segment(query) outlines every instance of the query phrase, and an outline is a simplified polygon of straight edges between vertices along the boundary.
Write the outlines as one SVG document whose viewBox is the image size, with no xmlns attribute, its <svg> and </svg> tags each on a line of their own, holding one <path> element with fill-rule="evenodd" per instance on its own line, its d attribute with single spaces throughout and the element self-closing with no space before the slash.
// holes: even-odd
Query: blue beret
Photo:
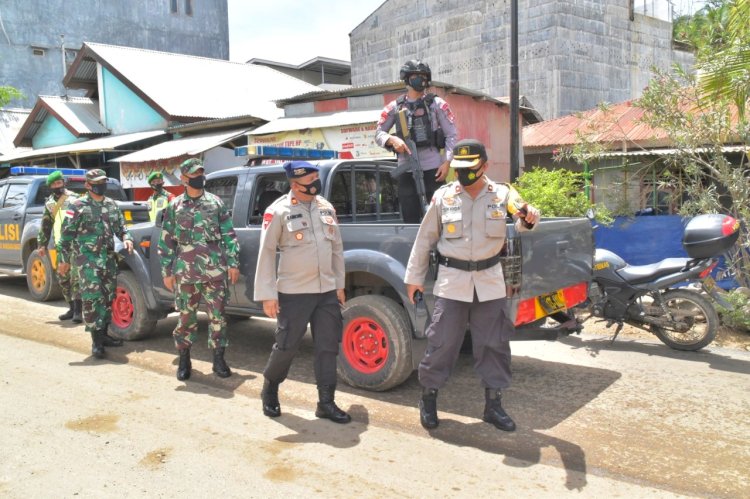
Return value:
<svg viewBox="0 0 750 499">
<path fill-rule="evenodd" d="M 311 173 L 320 171 L 318 167 L 312 164 L 305 161 L 290 161 L 283 164 L 285 170 L 287 178 L 293 179 L 302 177 Z"/>
</svg>

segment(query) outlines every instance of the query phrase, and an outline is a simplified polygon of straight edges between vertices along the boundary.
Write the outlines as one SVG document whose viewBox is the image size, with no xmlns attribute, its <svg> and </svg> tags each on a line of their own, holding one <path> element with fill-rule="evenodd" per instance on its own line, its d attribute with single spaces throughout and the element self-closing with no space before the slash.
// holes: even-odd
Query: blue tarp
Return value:
<svg viewBox="0 0 750 499">
<path fill-rule="evenodd" d="M 622 257 L 629 265 L 642 265 L 655 263 L 666 258 L 681 257 L 688 257 L 682 246 L 683 229 L 691 218 L 674 215 L 655 215 L 657 216 L 617 217 L 614 224 L 609 227 L 596 223 L 594 233 L 596 247 L 610 250 Z M 719 286 L 725 289 L 729 289 L 738 286 L 732 278 L 718 281 Z M 714 278 L 724 270 L 723 260 L 713 272 Z"/>
</svg>

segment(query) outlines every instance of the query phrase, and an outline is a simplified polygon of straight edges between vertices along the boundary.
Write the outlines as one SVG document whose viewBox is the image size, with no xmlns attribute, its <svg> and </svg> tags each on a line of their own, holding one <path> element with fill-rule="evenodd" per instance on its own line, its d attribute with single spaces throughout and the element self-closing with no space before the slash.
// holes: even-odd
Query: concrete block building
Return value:
<svg viewBox="0 0 750 499">
<path fill-rule="evenodd" d="M 656 17 L 652 10 L 642 8 L 637 0 L 519 0 L 519 55 L 520 91 L 546 120 L 592 108 L 601 102 L 620 102 L 639 96 L 652 75 L 651 67 L 668 70 L 675 62 L 687 67 L 692 65 L 692 54 L 675 48 L 672 42 L 672 23 Z M 419 58 L 431 65 L 434 79 L 479 91 L 496 97 L 509 95 L 510 51 L 510 0 L 387 0 L 351 32 L 352 85 L 397 81 L 399 68 L 408 59 Z"/>
<path fill-rule="evenodd" d="M 228 15 L 227 0 L 139 0 L 117 1 L 85 0 L 38 0 L 4 1 L 0 2 L 0 86 L 10 85 L 22 91 L 26 98 L 10 103 L 14 107 L 33 107 L 38 95 L 63 95 L 66 91 L 62 81 L 66 70 L 76 57 L 77 51 L 84 42 L 94 42 L 229 60 Z M 81 95 L 74 90 L 72 95 Z"/>
</svg>

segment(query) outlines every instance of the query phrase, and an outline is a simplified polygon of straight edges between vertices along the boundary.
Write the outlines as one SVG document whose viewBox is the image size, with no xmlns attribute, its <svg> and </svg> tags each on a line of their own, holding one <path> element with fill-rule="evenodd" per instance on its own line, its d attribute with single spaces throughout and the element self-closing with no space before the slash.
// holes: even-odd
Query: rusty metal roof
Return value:
<svg viewBox="0 0 750 499">
<path fill-rule="evenodd" d="M 655 130 L 640 121 L 644 113 L 643 109 L 634 105 L 631 100 L 604 108 L 598 108 L 523 127 L 523 147 L 526 152 L 539 152 L 559 147 L 571 146 L 579 142 L 582 135 L 589 141 L 597 143 L 610 144 L 612 149 L 628 148 L 633 145 L 654 147 L 668 144 L 666 133 L 662 130 Z"/>
</svg>

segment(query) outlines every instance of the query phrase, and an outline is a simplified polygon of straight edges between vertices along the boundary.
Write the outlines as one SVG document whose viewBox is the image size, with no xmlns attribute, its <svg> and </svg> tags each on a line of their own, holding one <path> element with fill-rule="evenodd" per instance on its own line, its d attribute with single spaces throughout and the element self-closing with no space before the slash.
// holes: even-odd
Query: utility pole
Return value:
<svg viewBox="0 0 750 499">
<path fill-rule="evenodd" d="M 511 184 L 516 181 L 519 175 L 519 146 L 520 142 L 519 137 L 520 132 L 519 127 L 519 80 L 518 57 L 518 0 L 511 0 L 511 42 L 510 51 L 511 55 L 510 78 L 510 180 Z"/>
</svg>

